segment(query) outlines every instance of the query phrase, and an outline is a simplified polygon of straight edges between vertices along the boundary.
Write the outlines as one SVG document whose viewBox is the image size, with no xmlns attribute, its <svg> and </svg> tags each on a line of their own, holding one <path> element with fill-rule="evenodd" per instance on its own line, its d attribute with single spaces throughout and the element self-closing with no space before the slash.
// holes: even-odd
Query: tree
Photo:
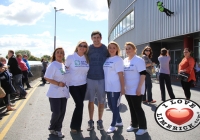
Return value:
<svg viewBox="0 0 200 140">
<path fill-rule="evenodd" d="M 51 56 L 47 55 L 44 55 L 40 58 L 46 59 L 44 60 L 50 61 L 51 60 Z"/>
<path fill-rule="evenodd" d="M 31 52 L 28 50 L 16 50 L 15 52 L 16 56 L 17 54 L 21 54 L 23 56 L 25 53 L 29 58 L 31 56 Z"/>
<path fill-rule="evenodd" d="M 40 58 L 36 57 L 32 55 L 31 55 L 28 60 L 33 61 L 40 61 Z"/>
</svg>

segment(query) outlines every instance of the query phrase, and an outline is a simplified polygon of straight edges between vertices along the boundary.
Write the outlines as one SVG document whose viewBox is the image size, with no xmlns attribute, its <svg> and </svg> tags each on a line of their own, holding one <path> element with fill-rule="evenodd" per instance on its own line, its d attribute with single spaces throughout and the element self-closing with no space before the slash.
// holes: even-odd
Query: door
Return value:
<svg viewBox="0 0 200 140">
<path fill-rule="evenodd" d="M 169 53 L 171 58 L 170 65 L 170 73 L 173 74 L 178 74 L 178 66 L 182 59 L 182 56 L 181 49 L 177 49 L 179 50 L 170 50 Z"/>
</svg>

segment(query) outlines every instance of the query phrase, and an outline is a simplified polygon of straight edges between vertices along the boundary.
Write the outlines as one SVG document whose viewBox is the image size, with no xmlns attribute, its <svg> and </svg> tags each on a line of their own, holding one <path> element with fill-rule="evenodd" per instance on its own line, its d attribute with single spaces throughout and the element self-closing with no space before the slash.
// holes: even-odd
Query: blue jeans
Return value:
<svg viewBox="0 0 200 140">
<path fill-rule="evenodd" d="M 26 91 L 24 89 L 22 85 L 22 74 L 18 74 L 14 76 L 13 77 L 13 84 L 16 90 L 20 95 L 21 96 L 25 96 L 26 95 Z"/>
<path fill-rule="evenodd" d="M 119 105 L 117 108 L 117 102 L 120 96 L 120 92 L 107 92 L 107 94 L 108 104 L 113 114 L 111 126 L 113 127 L 117 124 L 115 123 L 121 123 L 122 121 L 121 117 L 120 116 L 119 109 Z"/>
</svg>

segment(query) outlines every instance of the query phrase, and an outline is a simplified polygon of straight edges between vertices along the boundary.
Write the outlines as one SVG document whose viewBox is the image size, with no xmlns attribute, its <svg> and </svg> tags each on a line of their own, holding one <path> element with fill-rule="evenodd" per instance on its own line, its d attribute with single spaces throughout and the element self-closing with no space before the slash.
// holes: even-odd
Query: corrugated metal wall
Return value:
<svg viewBox="0 0 200 140">
<path fill-rule="evenodd" d="M 109 35 L 114 27 L 118 24 L 118 22 L 132 10 L 134 9 L 135 13 L 135 22 L 134 20 L 135 25 L 134 29 L 131 30 L 115 39 L 121 47 L 127 41 L 131 41 L 138 45 L 146 43 L 173 37 L 200 31 L 200 0 L 162 0 L 166 8 L 176 13 L 170 17 L 166 16 L 165 13 L 159 12 L 156 5 L 158 0 L 136 0 L 133 2 L 135 0 L 112 0 L 111 3 L 109 13 Z M 128 5 L 133 4 L 130 6 Z"/>
</svg>

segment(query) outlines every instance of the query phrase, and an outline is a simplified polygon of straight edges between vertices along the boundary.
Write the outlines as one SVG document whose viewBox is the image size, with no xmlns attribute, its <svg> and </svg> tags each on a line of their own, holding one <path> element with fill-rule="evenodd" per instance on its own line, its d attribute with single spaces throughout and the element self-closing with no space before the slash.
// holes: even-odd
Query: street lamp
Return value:
<svg viewBox="0 0 200 140">
<path fill-rule="evenodd" d="M 54 51 L 56 47 L 56 12 L 59 11 L 65 10 L 63 9 L 59 9 L 57 10 L 56 7 L 54 7 L 55 11 L 55 25 L 54 38 Z"/>
</svg>

